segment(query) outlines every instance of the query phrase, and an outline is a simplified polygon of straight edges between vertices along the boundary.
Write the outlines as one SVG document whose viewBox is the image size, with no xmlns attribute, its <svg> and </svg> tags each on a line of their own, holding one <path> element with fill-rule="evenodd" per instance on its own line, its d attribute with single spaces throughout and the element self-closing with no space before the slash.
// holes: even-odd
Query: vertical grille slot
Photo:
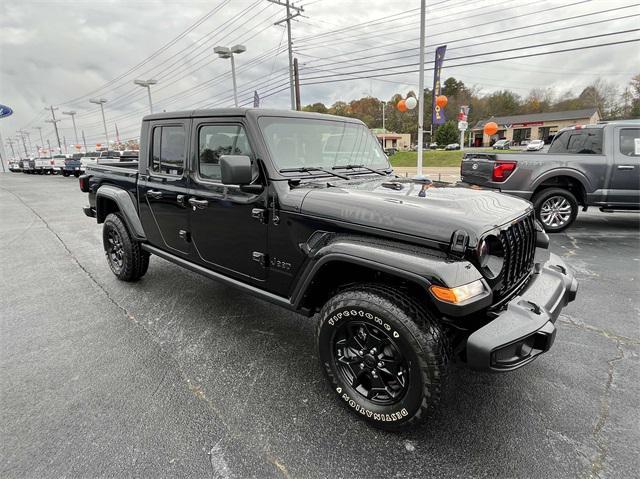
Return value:
<svg viewBox="0 0 640 479">
<path fill-rule="evenodd" d="M 533 265 L 535 253 L 535 232 L 533 215 L 531 214 L 510 225 L 499 233 L 504 253 L 504 264 L 501 281 L 499 281 L 495 292 L 498 299 L 506 295 L 530 272 Z"/>
</svg>

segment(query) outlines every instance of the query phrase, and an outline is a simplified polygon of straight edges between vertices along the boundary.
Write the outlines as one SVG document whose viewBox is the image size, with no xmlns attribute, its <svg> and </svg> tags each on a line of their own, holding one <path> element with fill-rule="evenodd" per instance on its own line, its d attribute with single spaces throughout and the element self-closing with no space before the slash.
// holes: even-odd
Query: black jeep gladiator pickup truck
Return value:
<svg viewBox="0 0 640 479">
<path fill-rule="evenodd" d="M 396 177 L 375 137 L 360 120 L 310 113 L 248 109 L 224 109 L 154 114 L 142 119 L 139 162 L 90 165 L 79 180 L 81 190 L 89 193 L 85 214 L 103 224 L 103 243 L 110 268 L 119 279 L 132 282 L 146 274 L 151 254 L 309 317 L 318 316 L 317 341 L 320 363 L 341 403 L 367 421 L 383 429 L 402 429 L 419 422 L 437 402 L 450 359 L 484 371 L 510 371 L 525 365 L 550 348 L 555 338 L 555 321 L 563 307 L 576 297 L 577 282 L 561 259 L 547 251 L 548 238 L 527 201 L 496 192 Z"/>
</svg>

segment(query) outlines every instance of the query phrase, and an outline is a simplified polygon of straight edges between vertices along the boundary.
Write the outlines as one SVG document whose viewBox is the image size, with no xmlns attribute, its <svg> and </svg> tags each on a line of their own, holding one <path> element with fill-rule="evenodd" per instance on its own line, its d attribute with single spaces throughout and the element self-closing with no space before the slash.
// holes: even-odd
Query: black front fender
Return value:
<svg viewBox="0 0 640 479">
<path fill-rule="evenodd" d="M 309 259 L 304 267 L 292 296 L 292 302 L 296 307 L 300 305 L 311 284 L 324 267 L 334 262 L 341 262 L 361 266 L 412 282 L 427 291 L 431 283 L 451 287 L 463 285 L 482 278 L 481 274 L 470 262 L 463 260 L 451 260 L 443 253 L 422 247 L 401 244 L 379 239 L 350 236 L 336 236 L 317 248 L 308 250 Z"/>
</svg>

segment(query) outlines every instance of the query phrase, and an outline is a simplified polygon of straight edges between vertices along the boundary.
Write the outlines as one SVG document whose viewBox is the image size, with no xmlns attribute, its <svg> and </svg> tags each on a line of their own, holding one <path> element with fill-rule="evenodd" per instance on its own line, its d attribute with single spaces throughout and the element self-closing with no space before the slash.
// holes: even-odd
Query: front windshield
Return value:
<svg viewBox="0 0 640 479">
<path fill-rule="evenodd" d="M 276 166 L 280 170 L 292 168 L 321 168 L 331 170 L 333 166 L 360 165 L 376 169 L 389 169 L 389 163 L 377 140 L 366 126 L 356 123 L 319 119 L 297 118 L 263 117 L 258 120 L 270 153 Z"/>
</svg>

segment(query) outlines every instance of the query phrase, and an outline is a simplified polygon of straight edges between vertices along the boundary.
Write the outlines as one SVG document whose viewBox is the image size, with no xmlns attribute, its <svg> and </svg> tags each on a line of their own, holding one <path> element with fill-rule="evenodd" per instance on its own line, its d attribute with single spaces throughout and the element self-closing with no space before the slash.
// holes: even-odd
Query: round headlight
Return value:
<svg viewBox="0 0 640 479">
<path fill-rule="evenodd" d="M 477 250 L 478 258 L 482 272 L 488 279 L 494 279 L 501 273 L 504 263 L 504 252 L 499 238 L 493 235 L 488 235 L 480 241 Z"/>
</svg>

